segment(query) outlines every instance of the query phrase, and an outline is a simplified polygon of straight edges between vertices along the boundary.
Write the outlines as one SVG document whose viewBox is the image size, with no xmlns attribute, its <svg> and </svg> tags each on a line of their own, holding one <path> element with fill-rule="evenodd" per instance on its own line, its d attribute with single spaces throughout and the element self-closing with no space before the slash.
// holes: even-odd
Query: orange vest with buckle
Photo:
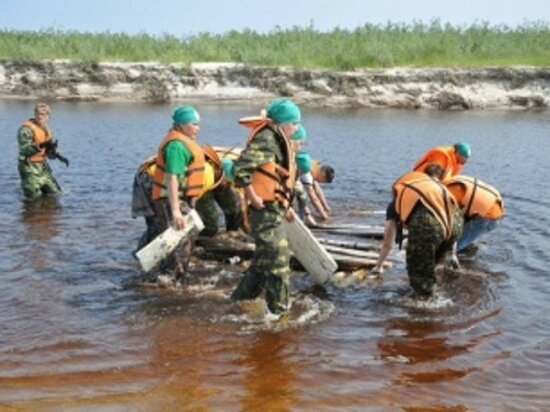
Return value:
<svg viewBox="0 0 550 412">
<path fill-rule="evenodd" d="M 180 197 L 192 198 L 200 196 L 203 191 L 203 179 L 205 159 L 204 153 L 199 144 L 194 140 L 174 129 L 170 129 L 168 133 L 159 146 L 156 157 L 156 167 L 153 182 L 152 196 L 153 200 L 167 197 L 167 190 L 164 158 L 163 153 L 166 145 L 172 141 L 177 140 L 183 142 L 192 155 L 192 160 L 185 171 L 185 175 L 180 180 Z"/>
<path fill-rule="evenodd" d="M 52 139 L 48 130 L 41 127 L 37 125 L 31 120 L 27 120 L 22 126 L 30 128 L 33 133 L 34 144 L 38 145 Z M 46 152 L 45 148 L 41 148 L 41 150 L 28 158 L 29 161 L 34 162 L 44 162 L 46 158 Z"/>
<path fill-rule="evenodd" d="M 497 189 L 475 178 L 464 176 L 456 176 L 445 183 L 450 191 L 456 199 L 465 217 L 470 218 L 477 216 L 487 219 L 498 219 L 504 215 L 503 201 L 500 194 Z"/>
<path fill-rule="evenodd" d="M 444 182 L 454 176 L 459 174 L 463 166 L 459 163 L 454 146 L 441 146 L 429 150 L 419 159 L 417 161 L 413 167 L 413 171 L 423 172 L 431 164 L 439 164 L 444 170 L 444 172 L 441 180 Z"/>
<path fill-rule="evenodd" d="M 442 183 L 421 172 L 410 172 L 400 177 L 393 186 L 393 190 L 395 195 L 395 209 L 402 222 L 406 224 L 410 216 L 416 205 L 420 202 L 425 206 L 436 219 L 442 227 L 446 239 L 450 238 L 454 221 L 454 208 L 457 207 L 456 201 L 452 195 Z"/>
<path fill-rule="evenodd" d="M 282 165 L 275 162 L 268 162 L 262 165 L 255 170 L 252 176 L 252 186 L 256 194 L 264 201 L 276 201 L 282 204 L 286 208 L 288 208 L 292 200 L 295 181 L 296 179 L 296 166 L 294 158 L 294 153 L 291 147 L 289 139 L 285 135 L 270 119 L 259 116 L 255 117 L 240 118 L 239 123 L 251 129 L 246 142 L 250 142 L 261 131 L 268 128 L 274 132 L 276 138 L 282 147 L 284 159 Z"/>
</svg>

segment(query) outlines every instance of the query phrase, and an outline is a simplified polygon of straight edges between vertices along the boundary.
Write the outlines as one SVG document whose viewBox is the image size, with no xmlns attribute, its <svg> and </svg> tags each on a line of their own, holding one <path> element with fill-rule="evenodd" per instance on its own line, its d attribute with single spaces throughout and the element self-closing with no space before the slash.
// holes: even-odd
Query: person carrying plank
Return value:
<svg viewBox="0 0 550 412">
<path fill-rule="evenodd" d="M 267 106 L 265 116 L 240 119 L 240 123 L 251 128 L 246 147 L 234 163 L 234 181 L 236 186 L 244 189 L 246 197 L 249 203 L 248 214 L 250 225 L 250 235 L 254 238 L 255 250 L 251 265 L 230 297 L 233 301 L 256 299 L 264 290 L 268 310 L 274 315 L 283 315 L 289 308 L 290 251 L 287 236 L 283 224 L 283 219 L 294 219 L 294 214 L 290 206 L 294 192 L 294 185 L 296 177 L 295 152 L 297 144 L 293 145 L 291 139 L 301 120 L 300 108 L 290 99 L 276 99 Z"/>
<path fill-rule="evenodd" d="M 197 140 L 200 129 L 200 115 L 193 106 L 180 106 L 175 109 L 172 116 L 173 124 L 158 147 L 154 160 L 155 168 L 151 184 L 152 209 L 153 213 L 148 222 L 148 235 L 151 239 L 159 235 L 171 225 L 176 229 L 183 229 L 185 225 L 184 215 L 189 208 L 194 208 L 198 198 L 202 195 L 205 164 L 205 155 Z M 179 247 L 165 260 L 160 268 L 161 272 L 169 272 L 177 279 L 181 279 L 186 272 L 192 247 L 191 240 Z"/>
</svg>

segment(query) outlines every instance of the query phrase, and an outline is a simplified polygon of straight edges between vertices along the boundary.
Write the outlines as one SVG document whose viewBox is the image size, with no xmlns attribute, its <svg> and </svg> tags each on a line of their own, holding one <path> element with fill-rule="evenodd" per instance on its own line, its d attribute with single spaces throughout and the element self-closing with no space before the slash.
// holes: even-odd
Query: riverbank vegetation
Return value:
<svg viewBox="0 0 550 412">
<path fill-rule="evenodd" d="M 66 59 L 88 62 L 114 61 L 137 62 L 153 61 L 189 63 L 194 62 L 235 62 L 253 65 L 287 66 L 349 70 L 357 68 L 375 68 L 399 66 L 440 67 L 502 66 L 517 65 L 548 66 L 550 61 L 550 29 L 547 22 L 533 22 L 512 28 L 505 26 L 491 26 L 486 23 L 478 23 L 465 27 L 459 27 L 434 21 L 429 24 L 417 23 L 410 25 L 389 23 L 385 25 L 367 25 L 351 30 L 336 28 L 328 32 L 321 32 L 313 27 L 285 29 L 277 28 L 265 34 L 249 30 L 228 32 L 221 34 L 202 33 L 182 38 L 170 35 L 154 36 L 146 34 L 130 35 L 119 33 L 87 33 L 50 29 L 36 32 L 0 30 L 0 59 L 31 61 L 49 59 Z"/>
</svg>

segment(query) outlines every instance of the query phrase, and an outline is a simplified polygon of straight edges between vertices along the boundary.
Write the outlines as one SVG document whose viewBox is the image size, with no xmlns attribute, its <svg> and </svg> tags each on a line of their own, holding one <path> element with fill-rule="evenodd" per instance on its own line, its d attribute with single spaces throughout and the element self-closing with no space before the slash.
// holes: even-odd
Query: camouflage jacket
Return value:
<svg viewBox="0 0 550 412">
<path fill-rule="evenodd" d="M 266 128 L 255 135 L 244 150 L 239 157 L 234 163 L 234 181 L 237 187 L 243 187 L 251 184 L 254 171 L 263 164 L 273 161 L 278 164 L 282 164 L 284 159 L 284 152 L 273 130 Z"/>
</svg>

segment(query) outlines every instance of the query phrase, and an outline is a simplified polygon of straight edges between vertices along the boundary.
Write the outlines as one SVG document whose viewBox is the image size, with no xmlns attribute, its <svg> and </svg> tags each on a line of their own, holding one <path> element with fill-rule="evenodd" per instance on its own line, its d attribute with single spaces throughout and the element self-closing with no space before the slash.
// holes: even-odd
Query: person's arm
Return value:
<svg viewBox="0 0 550 412">
<path fill-rule="evenodd" d="M 19 147 L 20 160 L 24 160 L 29 157 L 43 150 L 35 143 L 34 138 L 34 133 L 30 128 L 26 126 L 22 126 L 19 130 L 17 135 Z"/>
<path fill-rule="evenodd" d="M 371 273 L 376 274 L 383 274 L 383 265 L 388 255 L 392 248 L 396 233 L 396 223 L 394 219 L 390 219 L 386 221 L 384 232 L 384 237 L 382 245 L 377 262 Z"/>
<path fill-rule="evenodd" d="M 167 188 L 169 205 L 171 210 L 172 218 L 172 224 L 176 229 L 180 230 L 184 228 L 185 222 L 184 217 L 181 211 L 179 195 L 178 191 L 179 187 L 178 176 L 173 174 L 167 174 Z"/>
<path fill-rule="evenodd" d="M 245 186 L 244 190 L 246 197 L 249 202 L 251 206 L 257 209 L 263 209 L 264 207 L 263 199 L 257 195 L 252 186 L 253 185 L 247 185 L 249 186 Z"/>
<path fill-rule="evenodd" d="M 317 181 L 314 181 L 314 189 L 327 215 L 328 215 L 330 211 L 330 207 L 328 206 L 328 202 L 327 202 L 322 189 L 320 185 Z"/>
<path fill-rule="evenodd" d="M 315 208 L 315 209 L 320 216 L 322 220 L 328 220 L 328 216 L 326 212 L 323 207 L 322 203 L 315 192 L 313 184 L 304 185 L 307 194 L 311 202 Z"/>
<path fill-rule="evenodd" d="M 179 177 L 184 175 L 187 168 L 192 159 L 192 154 L 182 142 L 178 141 L 173 141 L 168 144 L 164 150 L 165 169 L 167 184 L 168 201 L 172 216 L 172 225 L 179 230 L 183 229 L 185 224 L 184 217 L 181 208 L 181 202 L 179 196 L 179 190 L 180 186 Z"/>
</svg>

